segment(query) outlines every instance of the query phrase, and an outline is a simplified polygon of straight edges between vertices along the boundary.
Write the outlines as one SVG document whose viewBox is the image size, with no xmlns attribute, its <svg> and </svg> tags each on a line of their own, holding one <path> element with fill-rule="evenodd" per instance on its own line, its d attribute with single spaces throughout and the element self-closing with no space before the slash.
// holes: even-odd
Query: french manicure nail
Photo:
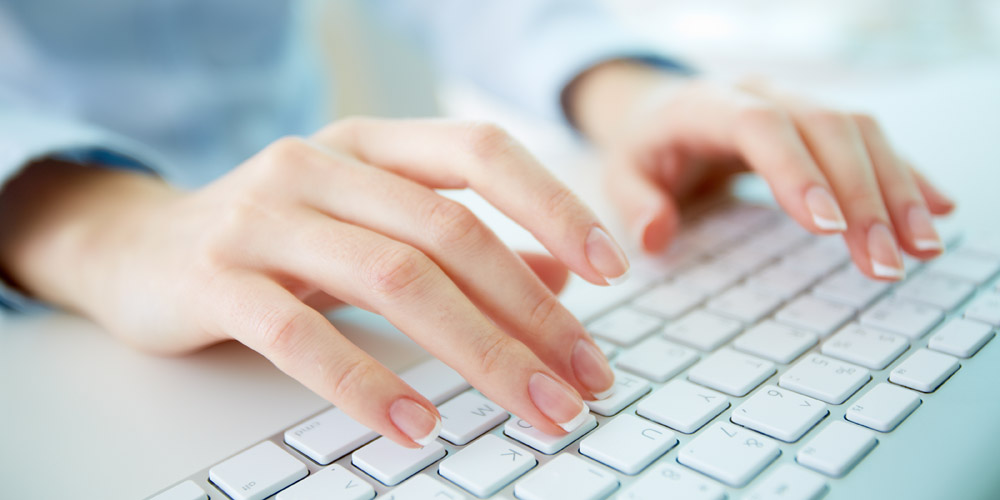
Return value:
<svg viewBox="0 0 1000 500">
<path fill-rule="evenodd" d="M 925 207 L 919 206 L 915 206 L 909 209 L 907 216 L 907 221 L 913 239 L 913 243 L 916 248 L 921 251 L 939 251 L 943 250 L 944 246 L 934 226 L 929 212 Z"/>
<path fill-rule="evenodd" d="M 614 392 L 614 375 L 606 359 L 599 349 L 591 343 L 583 339 L 578 339 L 574 346 L 571 357 L 571 361 L 574 372 L 581 384 L 589 390 L 597 400 L 602 400 L 611 396 Z"/>
<path fill-rule="evenodd" d="M 888 227 L 882 223 L 875 223 L 869 229 L 867 238 L 868 242 L 868 250 L 873 272 L 878 277 L 894 279 L 902 279 L 905 275 L 901 253 L 894 237 Z"/>
<path fill-rule="evenodd" d="M 593 226 L 588 235 L 585 242 L 585 252 L 588 260 L 593 268 L 604 277 L 609 284 L 614 285 L 624 282 L 628 277 L 629 264 L 624 252 L 604 230 L 597 226 Z"/>
<path fill-rule="evenodd" d="M 837 231 L 841 232 L 847 230 L 847 223 L 836 201 L 827 189 L 821 186 L 814 186 L 807 191 L 804 199 L 814 223 L 819 229 L 827 231 Z"/>
<path fill-rule="evenodd" d="M 528 387 L 531 400 L 539 410 L 567 432 L 571 432 L 583 424 L 589 412 L 588 408 L 574 390 L 556 381 L 544 373 L 536 372 L 530 377 Z"/>
<path fill-rule="evenodd" d="M 422 447 L 426 446 L 435 440 L 440 433 L 442 425 L 441 419 L 429 410 L 415 401 L 405 397 L 396 400 L 390 407 L 389 412 L 390 419 L 397 428 Z"/>
</svg>

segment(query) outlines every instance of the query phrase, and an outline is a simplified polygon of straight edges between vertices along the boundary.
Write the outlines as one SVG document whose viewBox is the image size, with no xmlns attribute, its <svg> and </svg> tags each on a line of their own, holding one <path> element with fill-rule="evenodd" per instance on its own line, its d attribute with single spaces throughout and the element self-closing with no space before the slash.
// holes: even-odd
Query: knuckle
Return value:
<svg viewBox="0 0 1000 500">
<path fill-rule="evenodd" d="M 284 309 L 272 309 L 263 313 L 257 322 L 256 329 L 258 333 L 261 351 L 270 355 L 280 355 L 290 352 L 297 332 L 304 328 L 304 324 L 308 322 L 308 318 L 303 311 L 292 311 Z"/>
<path fill-rule="evenodd" d="M 874 131 L 879 129 L 879 126 L 875 118 L 869 114 L 865 113 L 851 113 L 850 117 L 858 127 L 864 131 Z"/>
<path fill-rule="evenodd" d="M 481 159 L 488 159 L 497 157 L 512 148 L 514 144 L 513 139 L 502 128 L 495 124 L 490 122 L 472 122 L 466 125 L 465 143 L 467 150 L 475 157 Z"/>
<path fill-rule="evenodd" d="M 335 366 L 331 378 L 331 388 L 335 401 L 340 402 L 356 399 L 355 395 L 361 397 L 365 392 L 364 386 L 366 382 L 373 379 L 375 368 L 371 363 L 363 358 L 344 360 Z"/>
<path fill-rule="evenodd" d="M 319 136 L 347 142 L 351 142 L 361 128 L 372 120 L 369 118 L 358 116 L 353 116 L 340 119 L 327 125 L 319 132 Z"/>
<path fill-rule="evenodd" d="M 268 156 L 273 159 L 281 161 L 302 160 L 311 149 L 308 143 L 304 138 L 296 136 L 286 136 L 278 139 L 270 144 L 266 149 Z"/>
<path fill-rule="evenodd" d="M 562 306 L 556 297 L 551 294 L 543 294 L 541 298 L 536 302 L 528 317 L 528 331 L 533 334 L 537 335 L 549 330 L 547 326 L 559 321 L 561 314 Z"/>
<path fill-rule="evenodd" d="M 851 127 L 852 123 L 849 116 L 841 112 L 823 108 L 806 111 L 803 115 L 802 119 L 804 123 L 819 130 L 837 133 L 843 133 Z"/>
<path fill-rule="evenodd" d="M 509 368 L 506 361 L 510 358 L 509 351 L 514 348 L 514 341 L 512 338 L 502 334 L 491 334 L 481 338 L 475 348 L 476 357 L 479 361 L 481 374 L 487 378 L 494 374 L 502 373 Z"/>
<path fill-rule="evenodd" d="M 764 102 L 758 102 L 747 106 L 740 110 L 736 117 L 736 128 L 739 130 L 773 130 L 778 128 L 788 121 L 788 117 L 786 112 L 777 106 Z"/>
<path fill-rule="evenodd" d="M 380 296 L 392 296 L 401 294 L 420 285 L 424 280 L 428 278 L 433 270 L 434 264 L 424 255 L 414 248 L 401 244 L 392 244 L 371 253 L 364 268 L 365 275 L 364 279 L 368 288 Z"/>
<path fill-rule="evenodd" d="M 468 208 L 461 204 L 450 200 L 443 200 L 435 203 L 430 211 L 427 230 L 433 242 L 440 247 L 451 247 L 458 246 L 465 242 L 473 242 L 481 240 L 484 235 L 486 228 L 482 223 Z"/>
<path fill-rule="evenodd" d="M 558 183 L 547 195 L 543 203 L 543 214 L 549 217 L 556 217 L 565 216 L 573 213 L 580 204 L 574 193 L 568 188 Z"/>
</svg>

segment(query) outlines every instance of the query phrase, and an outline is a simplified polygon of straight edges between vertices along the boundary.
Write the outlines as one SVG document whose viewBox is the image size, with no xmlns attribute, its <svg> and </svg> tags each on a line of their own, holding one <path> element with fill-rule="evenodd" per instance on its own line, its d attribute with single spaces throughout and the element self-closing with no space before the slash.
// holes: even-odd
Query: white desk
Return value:
<svg viewBox="0 0 1000 500">
<path fill-rule="evenodd" d="M 57 314 L 40 317 L 0 319 L 0 496 L 7 498 L 64 498 L 139 499 L 299 421 L 327 404 L 274 368 L 265 360 L 235 343 L 223 344 L 184 358 L 160 358 L 138 353 L 110 338 L 94 325 L 72 316 Z M 938 74 L 839 84 L 814 89 L 816 93 L 855 108 L 871 110 L 886 125 L 890 138 L 962 203 L 958 218 L 969 226 L 996 227 L 1000 178 L 1000 65 L 959 67 Z M 984 398 L 968 411 L 954 411 L 967 403 L 955 400 L 956 407 L 921 408 L 914 419 L 962 413 L 961 427 L 978 430 L 964 433 L 949 428 L 922 440 L 896 441 L 884 446 L 905 446 L 909 455 L 885 470 L 866 466 L 854 472 L 885 489 L 902 488 L 899 497 L 944 497 L 956 486 L 986 475 L 993 481 L 968 490 L 972 497 L 990 489 L 1000 491 L 994 461 L 964 461 L 967 452 L 979 457 L 1000 457 L 1000 436 L 995 421 L 1000 403 L 993 381 L 979 381 Z M 390 366 L 401 370 L 425 355 L 382 323 L 358 311 L 344 311 L 334 318 L 351 337 Z M 585 168 L 557 160 L 572 157 L 556 150 L 539 154 L 558 170 Z M 836 487 L 831 498 L 877 491 Z M 594 184 L 574 186 L 588 198 L 596 196 Z M 523 237 L 510 230 L 513 241 Z"/>
</svg>

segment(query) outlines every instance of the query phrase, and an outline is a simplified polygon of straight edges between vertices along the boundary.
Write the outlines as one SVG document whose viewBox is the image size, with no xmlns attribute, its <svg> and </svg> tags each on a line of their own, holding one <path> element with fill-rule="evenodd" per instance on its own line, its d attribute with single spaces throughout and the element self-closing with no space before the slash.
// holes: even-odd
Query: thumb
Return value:
<svg viewBox="0 0 1000 500">
<path fill-rule="evenodd" d="M 659 183 L 631 161 L 622 158 L 611 162 L 606 182 L 611 200 L 620 212 L 632 236 L 642 250 L 649 253 L 656 253 L 665 250 L 676 233 L 680 220 L 679 211 L 675 200 Z"/>
</svg>

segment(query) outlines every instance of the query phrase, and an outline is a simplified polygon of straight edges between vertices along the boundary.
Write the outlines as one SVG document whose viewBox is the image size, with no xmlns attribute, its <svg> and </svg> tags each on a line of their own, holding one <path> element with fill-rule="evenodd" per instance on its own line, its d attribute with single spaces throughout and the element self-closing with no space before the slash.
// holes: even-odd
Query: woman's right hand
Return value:
<svg viewBox="0 0 1000 500">
<path fill-rule="evenodd" d="M 69 172 L 28 171 L 0 200 L 0 212 L 24 214 L 0 227 L 0 262 L 4 271 L 31 294 L 87 314 L 128 342 L 150 351 L 181 353 L 233 337 L 267 357 L 279 368 L 372 429 L 407 447 L 427 443 L 438 431 L 441 418 L 432 403 L 344 337 L 323 316 L 304 302 L 338 300 L 381 314 L 428 351 L 454 368 L 489 398 L 546 433 L 563 434 L 586 410 L 583 400 L 609 395 L 614 378 L 606 360 L 585 330 L 523 261 L 465 207 L 438 194 L 433 189 L 472 188 L 534 235 L 562 264 L 592 283 L 605 284 L 626 274 L 628 261 L 593 213 L 511 138 L 493 125 L 432 120 L 390 121 L 354 118 L 333 124 L 312 137 L 280 139 L 215 183 L 192 193 L 179 192 L 152 178 L 79 166 Z"/>
</svg>

